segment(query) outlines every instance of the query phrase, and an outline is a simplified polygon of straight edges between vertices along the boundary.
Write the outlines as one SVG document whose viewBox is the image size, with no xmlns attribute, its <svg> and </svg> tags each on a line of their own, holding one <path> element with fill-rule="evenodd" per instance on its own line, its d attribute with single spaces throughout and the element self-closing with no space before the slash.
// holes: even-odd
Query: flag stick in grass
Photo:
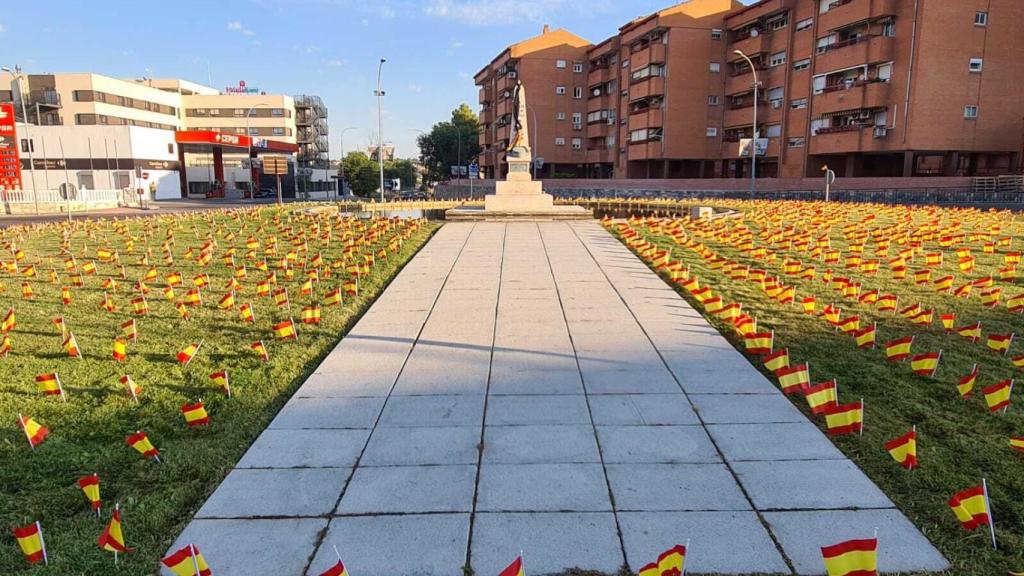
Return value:
<svg viewBox="0 0 1024 576">
<path fill-rule="evenodd" d="M 993 518 L 991 502 L 987 485 L 987 480 L 983 477 L 983 489 L 984 497 L 988 514 L 988 522 L 990 529 L 990 534 L 993 547 L 993 550 L 998 550 L 996 535 L 994 529 L 994 518 Z"/>
</svg>

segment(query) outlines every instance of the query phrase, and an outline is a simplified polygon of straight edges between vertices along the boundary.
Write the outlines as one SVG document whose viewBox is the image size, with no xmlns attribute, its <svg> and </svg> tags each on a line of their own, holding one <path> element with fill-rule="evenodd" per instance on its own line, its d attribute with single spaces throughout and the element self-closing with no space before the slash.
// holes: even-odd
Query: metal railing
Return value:
<svg viewBox="0 0 1024 576">
<path fill-rule="evenodd" d="M 62 190 L 40 190 L 36 192 L 29 190 L 0 190 L 0 202 L 7 204 L 33 204 L 37 202 L 41 204 L 59 204 L 69 202 L 80 204 L 101 204 L 120 203 L 125 195 L 124 191 L 119 189 L 72 189 L 68 198 Z"/>
</svg>

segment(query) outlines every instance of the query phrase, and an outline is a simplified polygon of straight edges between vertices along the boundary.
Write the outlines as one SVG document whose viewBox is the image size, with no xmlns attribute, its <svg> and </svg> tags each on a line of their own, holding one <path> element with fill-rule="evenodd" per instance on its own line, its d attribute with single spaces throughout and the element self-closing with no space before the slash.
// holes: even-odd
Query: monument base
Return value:
<svg viewBox="0 0 1024 576">
<path fill-rule="evenodd" d="M 509 159 L 509 170 L 506 179 L 495 183 L 495 194 L 486 195 L 484 207 L 468 206 L 451 209 L 446 212 L 446 220 L 465 221 L 491 220 L 506 221 L 572 220 L 592 219 L 592 210 L 577 206 L 554 205 L 552 195 L 543 192 L 542 182 L 533 180 L 529 171 L 531 164 L 527 149 L 525 157 Z"/>
<path fill-rule="evenodd" d="M 493 210 L 483 206 L 464 206 L 447 210 L 444 218 L 449 221 L 544 221 L 567 220 L 589 220 L 594 218 L 591 210 L 578 206 L 552 205 L 550 209 L 524 211 L 514 207 L 507 210 Z"/>
</svg>

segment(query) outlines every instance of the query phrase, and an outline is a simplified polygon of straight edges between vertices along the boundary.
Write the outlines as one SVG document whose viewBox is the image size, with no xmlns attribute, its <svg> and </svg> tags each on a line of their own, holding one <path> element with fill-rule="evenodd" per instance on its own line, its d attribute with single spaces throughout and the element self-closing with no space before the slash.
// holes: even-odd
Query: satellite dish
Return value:
<svg viewBox="0 0 1024 576">
<path fill-rule="evenodd" d="M 750 37 L 755 37 L 759 36 L 759 31 L 756 29 L 752 29 L 750 33 Z"/>
</svg>

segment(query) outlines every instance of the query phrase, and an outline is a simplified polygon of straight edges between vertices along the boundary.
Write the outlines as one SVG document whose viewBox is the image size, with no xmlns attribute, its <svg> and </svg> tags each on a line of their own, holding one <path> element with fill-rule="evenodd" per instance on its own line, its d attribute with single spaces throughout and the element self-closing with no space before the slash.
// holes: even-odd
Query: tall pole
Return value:
<svg viewBox="0 0 1024 576">
<path fill-rule="evenodd" d="M 250 119 L 251 115 L 257 106 L 267 105 L 267 102 L 259 102 L 250 107 L 247 111 L 246 116 L 247 159 L 248 169 L 248 178 L 250 198 L 255 198 L 255 192 L 253 188 L 254 184 L 253 177 L 252 154 L 252 138 L 250 132 Z"/>
<path fill-rule="evenodd" d="M 16 65 L 13 70 L 7 67 L 3 67 L 2 70 L 8 72 L 16 82 L 16 88 L 18 92 L 18 97 L 22 111 L 22 115 L 25 128 L 25 135 L 30 163 L 30 174 L 33 190 L 33 198 L 35 214 L 39 215 L 38 190 L 36 184 L 33 143 L 29 135 L 27 109 L 25 105 L 25 96 L 22 85 L 21 68 Z"/>
<path fill-rule="evenodd" d="M 355 127 L 349 127 L 342 130 L 340 136 L 341 156 L 341 160 L 339 163 L 341 185 L 340 183 L 341 192 L 345 193 L 345 173 L 344 162 L 345 158 L 344 135 L 346 131 L 358 129 Z"/>
<path fill-rule="evenodd" d="M 382 126 L 382 100 L 385 94 L 381 87 L 381 76 L 383 64 L 387 61 L 382 57 L 379 62 L 377 80 L 377 88 L 374 94 L 377 98 L 378 102 L 378 149 L 379 171 L 380 201 L 384 203 L 384 156 Z"/>
<path fill-rule="evenodd" d="M 758 94 L 759 88 L 756 69 L 751 59 L 744 53 L 740 50 L 734 50 L 734 54 L 738 55 L 744 59 L 750 67 L 753 77 L 753 119 L 752 132 L 751 159 L 751 174 L 750 193 L 752 197 L 756 190 L 756 166 L 757 144 L 758 137 L 757 130 L 757 122 Z"/>
</svg>

